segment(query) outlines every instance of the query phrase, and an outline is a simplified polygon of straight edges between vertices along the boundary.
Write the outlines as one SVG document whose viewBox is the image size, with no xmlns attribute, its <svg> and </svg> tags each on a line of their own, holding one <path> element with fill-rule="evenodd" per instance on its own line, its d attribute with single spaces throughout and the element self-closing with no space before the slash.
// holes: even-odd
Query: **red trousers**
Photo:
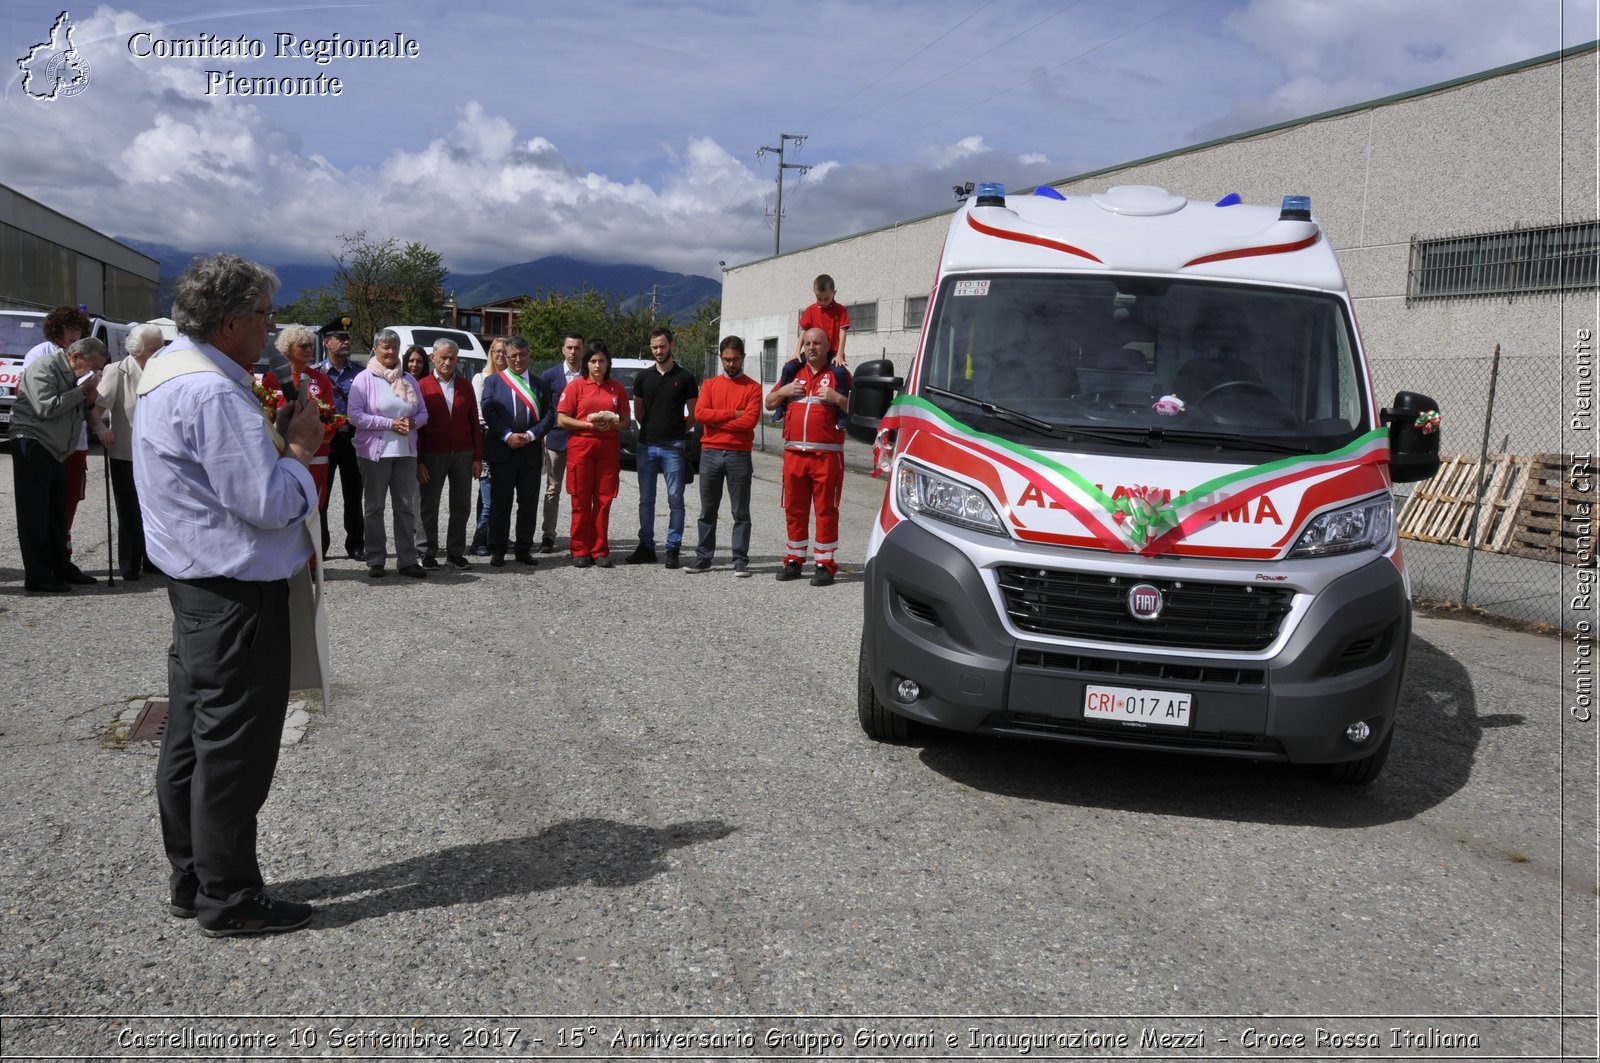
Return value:
<svg viewBox="0 0 1600 1063">
<path fill-rule="evenodd" d="M 73 450 L 65 461 L 67 508 L 67 528 L 70 542 L 70 535 L 78 504 L 86 498 L 87 460 L 87 450 Z"/>
<path fill-rule="evenodd" d="M 620 443 L 614 432 L 602 437 L 572 431 L 568 438 L 566 484 L 572 503 L 571 553 L 572 557 L 601 557 L 609 555 L 608 529 L 610 508 L 619 491 Z"/>
<path fill-rule="evenodd" d="M 789 449 L 785 451 L 782 475 L 782 488 L 788 540 L 784 562 L 804 563 L 807 551 L 810 515 L 814 507 L 816 516 L 815 537 L 812 551 L 817 568 L 837 573 L 835 557 L 838 539 L 839 502 L 842 490 L 844 468 L 842 452 L 801 451 Z"/>
</svg>

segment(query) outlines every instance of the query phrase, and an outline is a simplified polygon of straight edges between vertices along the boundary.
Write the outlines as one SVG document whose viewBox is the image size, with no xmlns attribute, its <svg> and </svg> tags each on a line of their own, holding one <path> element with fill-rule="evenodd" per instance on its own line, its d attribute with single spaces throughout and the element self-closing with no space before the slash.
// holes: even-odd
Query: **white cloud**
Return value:
<svg viewBox="0 0 1600 1063">
<path fill-rule="evenodd" d="M 1077 63 L 1061 60 L 1150 16 L 1097 13 L 1104 26 L 1057 19 L 945 81 L 971 45 L 956 33 L 875 88 L 868 61 L 910 55 L 972 13 L 963 3 L 872 1 L 871 19 L 805 67 L 752 61 L 800 34 L 809 15 L 699 5 L 691 30 L 676 8 L 607 0 L 594 9 L 478 6 L 435 30 L 409 2 L 338 10 L 345 35 L 412 28 L 426 39 L 422 64 L 342 63 L 319 69 L 348 81 L 340 99 L 264 99 L 204 94 L 204 69 L 221 65 L 254 75 L 306 74 L 304 60 L 136 60 L 125 47 L 131 33 L 152 28 L 172 36 L 279 29 L 230 11 L 171 23 L 104 6 L 79 22 L 75 41 L 92 66 L 93 82 L 77 97 L 47 103 L 23 98 L 12 78 L 0 164 L 7 184 L 105 232 L 198 250 L 225 248 L 281 262 L 326 262 L 342 231 L 428 243 L 458 272 L 477 271 L 557 253 L 713 275 L 717 260 L 740 261 L 770 253 L 775 158 L 754 156 L 782 127 L 812 134 L 788 160 L 812 167 L 785 173 L 784 247 L 797 247 L 953 206 L 951 184 L 997 179 L 1016 189 L 1191 142 L 1197 129 L 1230 133 L 1554 50 L 1550 1 L 1252 0 L 1179 26 L 1164 20 Z M 986 16 L 1000 40 L 1040 18 L 1021 0 L 1000 0 Z M 573 47 L 505 66 L 516 33 L 528 31 Z M 860 11 L 822 0 L 822 21 L 860 19 Z M 31 17 L 28 43 L 48 32 L 55 8 Z M 617 18 L 632 35 L 604 48 Z M 729 62 L 679 61 L 689 48 Z M 1593 0 L 1564 0 L 1570 11 L 1593 13 Z M 1021 70 L 1051 71 L 1017 89 Z"/>
</svg>

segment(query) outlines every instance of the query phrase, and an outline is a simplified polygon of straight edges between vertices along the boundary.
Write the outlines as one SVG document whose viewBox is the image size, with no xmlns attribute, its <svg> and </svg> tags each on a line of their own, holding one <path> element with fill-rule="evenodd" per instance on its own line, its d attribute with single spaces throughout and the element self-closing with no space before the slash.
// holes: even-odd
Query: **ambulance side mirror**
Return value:
<svg viewBox="0 0 1600 1063">
<path fill-rule="evenodd" d="M 1381 410 L 1381 421 L 1388 426 L 1390 441 L 1390 475 L 1393 483 L 1414 482 L 1431 478 L 1439 469 L 1440 428 L 1437 404 L 1430 396 L 1405 391 L 1396 393 L 1393 406 Z"/>
<path fill-rule="evenodd" d="M 847 432 L 853 440 L 872 445 L 891 403 L 903 384 L 903 380 L 894 375 L 893 360 L 881 359 L 861 363 L 852 378 L 847 421 Z"/>
</svg>

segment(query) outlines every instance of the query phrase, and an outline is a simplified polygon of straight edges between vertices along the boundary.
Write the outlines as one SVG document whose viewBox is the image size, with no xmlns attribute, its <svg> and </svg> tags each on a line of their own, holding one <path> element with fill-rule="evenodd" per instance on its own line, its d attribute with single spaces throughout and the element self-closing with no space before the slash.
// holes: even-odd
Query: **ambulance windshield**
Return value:
<svg viewBox="0 0 1600 1063">
<path fill-rule="evenodd" d="M 1333 296 L 1301 291 L 1152 278 L 1063 275 L 996 274 L 945 278 L 924 348 L 918 391 L 953 416 L 999 436 L 1033 438 L 1077 429 L 1085 441 L 1159 440 L 1182 445 L 1186 437 L 1198 446 L 1308 450 L 1336 449 L 1366 429 L 1361 371 L 1344 306 Z"/>
</svg>

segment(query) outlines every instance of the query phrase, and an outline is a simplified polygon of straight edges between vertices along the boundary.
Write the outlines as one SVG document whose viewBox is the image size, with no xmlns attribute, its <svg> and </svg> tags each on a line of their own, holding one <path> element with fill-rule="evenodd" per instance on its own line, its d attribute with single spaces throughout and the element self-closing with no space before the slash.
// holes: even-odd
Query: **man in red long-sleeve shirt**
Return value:
<svg viewBox="0 0 1600 1063">
<path fill-rule="evenodd" d="M 711 570 L 715 546 L 718 515 L 726 480 L 734 523 L 732 547 L 734 576 L 749 577 L 748 560 L 751 529 L 750 504 L 754 431 L 764 405 L 759 382 L 744 374 L 745 349 L 743 339 L 731 335 L 721 342 L 720 357 L 726 375 L 708 379 L 701 387 L 694 407 L 694 419 L 703 426 L 699 477 L 701 504 L 695 560 L 685 570 L 693 574 Z"/>
<path fill-rule="evenodd" d="M 466 380 L 455 373 L 459 354 L 456 344 L 447 338 L 436 341 L 430 360 L 435 371 L 418 382 L 418 388 L 428 411 L 428 421 L 419 432 L 418 478 L 420 482 L 422 527 L 425 542 L 420 563 L 427 568 L 438 568 L 438 513 L 441 494 L 448 482 L 449 504 L 446 550 L 449 563 L 456 569 L 466 569 L 466 524 L 471 511 L 472 480 L 482 476 L 483 442 L 474 390 Z"/>
</svg>

